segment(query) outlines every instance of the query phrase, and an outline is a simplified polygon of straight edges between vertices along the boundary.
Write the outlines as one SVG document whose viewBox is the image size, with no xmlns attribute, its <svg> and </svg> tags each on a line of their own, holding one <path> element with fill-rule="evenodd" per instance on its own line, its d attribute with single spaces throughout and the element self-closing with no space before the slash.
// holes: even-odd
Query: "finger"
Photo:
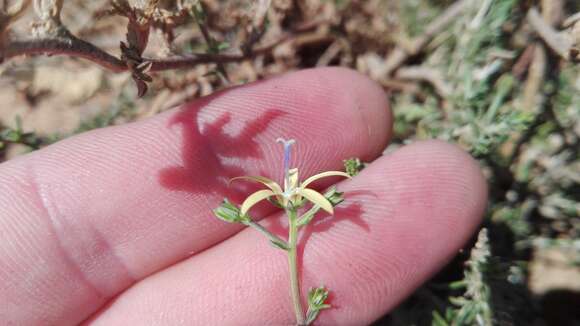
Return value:
<svg viewBox="0 0 580 326">
<path fill-rule="evenodd" d="M 345 191 L 346 200 L 333 217 L 319 218 L 309 233 L 303 234 L 301 241 L 305 241 L 302 269 L 302 294 L 309 288 L 324 285 L 330 289 L 332 308 L 321 313 L 319 325 L 365 325 L 382 316 L 446 263 L 468 239 L 480 222 L 486 200 L 485 182 L 476 163 L 461 150 L 442 142 L 428 141 L 408 146 L 373 163 L 352 180 L 341 183 L 338 190 Z M 283 251 L 272 248 L 260 233 L 248 229 L 200 254 L 140 282 L 128 290 L 90 322 L 95 325 L 163 325 L 183 323 L 194 325 L 289 325 L 295 321 L 289 294 L 287 260 Z M 277 229 L 284 217 L 272 216 L 263 221 L 267 227 Z"/>
<path fill-rule="evenodd" d="M 390 133 L 390 117 L 384 92 L 365 77 L 346 69 L 321 69 L 301 72 L 229 90 L 197 101 L 180 110 L 174 110 L 142 122 L 94 131 L 66 140 L 42 150 L 0 165 L 0 203 L 3 211 L 0 223 L 0 323 L 66 325 L 80 321 L 117 293 L 136 281 L 230 236 L 240 229 L 213 218 L 211 212 L 225 196 L 237 196 L 227 188 L 227 178 L 241 175 L 262 174 L 276 176 L 281 167 L 280 149 L 274 141 L 277 137 L 294 137 L 302 145 L 297 148 L 297 162 L 307 162 L 301 167 L 307 175 L 322 170 L 339 168 L 344 157 L 357 156 L 369 159 L 379 154 Z"/>
</svg>

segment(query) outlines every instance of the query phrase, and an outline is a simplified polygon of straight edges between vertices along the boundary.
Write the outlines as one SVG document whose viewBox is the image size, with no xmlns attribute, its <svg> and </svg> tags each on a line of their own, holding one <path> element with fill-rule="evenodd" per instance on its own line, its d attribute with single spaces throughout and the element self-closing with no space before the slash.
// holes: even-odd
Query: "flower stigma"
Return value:
<svg viewBox="0 0 580 326">
<path fill-rule="evenodd" d="M 284 162 L 283 160 L 284 167 L 284 191 L 283 195 L 287 200 L 293 195 L 294 191 L 295 185 L 292 185 L 291 178 L 290 164 L 291 156 L 291 148 L 295 143 L 295 139 L 289 139 L 287 140 L 279 137 L 276 141 L 279 143 L 283 144 L 284 148 Z M 297 171 L 293 172 L 297 174 Z"/>
</svg>

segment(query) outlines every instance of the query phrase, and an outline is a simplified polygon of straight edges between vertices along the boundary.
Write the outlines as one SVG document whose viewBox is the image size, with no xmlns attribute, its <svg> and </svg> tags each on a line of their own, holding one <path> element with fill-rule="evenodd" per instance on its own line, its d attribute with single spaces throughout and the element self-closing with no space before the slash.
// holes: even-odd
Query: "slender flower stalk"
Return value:
<svg viewBox="0 0 580 326">
<path fill-rule="evenodd" d="M 288 257 L 290 280 L 290 287 L 292 300 L 296 318 L 296 322 L 299 326 L 304 324 L 304 314 L 301 301 L 300 288 L 300 284 L 298 276 L 297 255 L 297 246 L 298 230 L 296 214 L 295 210 L 288 210 L 287 214 L 289 218 L 289 244 Z"/>
<path fill-rule="evenodd" d="M 266 236 L 274 246 L 287 252 L 290 280 L 290 292 L 297 325 L 310 325 L 317 317 L 321 310 L 331 307 L 326 302 L 328 295 L 328 290 L 323 287 L 311 289 L 308 294 L 308 310 L 305 315 L 302 304 L 297 256 L 297 248 L 299 229 L 309 224 L 320 209 L 333 214 L 333 207 L 343 201 L 342 194 L 334 189 L 327 191 L 324 195 L 315 190 L 306 187 L 311 183 L 322 178 L 332 176 L 341 176 L 350 178 L 349 174 L 338 171 L 328 171 L 309 177 L 300 184 L 298 169 L 290 168 L 291 160 L 291 146 L 296 143 L 293 139 L 285 140 L 280 138 L 276 141 L 284 145 L 283 171 L 284 187 L 270 179 L 260 176 L 243 176 L 234 178 L 230 181 L 242 179 L 261 183 L 268 188 L 260 190 L 248 196 L 239 208 L 226 199 L 221 206 L 214 210 L 214 214 L 219 218 L 227 222 L 237 222 L 253 228 Z M 286 241 L 273 234 L 258 223 L 252 220 L 248 212 L 253 206 L 266 198 L 275 205 L 285 210 L 289 222 L 288 235 L 288 240 Z M 308 202 L 313 203 L 311 207 L 299 217 L 299 212 Z"/>
</svg>

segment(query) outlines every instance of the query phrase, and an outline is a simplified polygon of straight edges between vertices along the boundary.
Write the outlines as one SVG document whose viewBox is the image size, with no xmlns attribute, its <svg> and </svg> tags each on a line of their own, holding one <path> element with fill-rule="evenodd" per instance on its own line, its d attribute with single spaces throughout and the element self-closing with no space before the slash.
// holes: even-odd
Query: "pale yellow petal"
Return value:
<svg viewBox="0 0 580 326">
<path fill-rule="evenodd" d="M 241 177 L 237 177 L 230 179 L 230 183 L 233 181 L 242 179 L 261 183 L 271 189 L 274 193 L 278 194 L 282 194 L 283 192 L 280 186 L 274 181 L 268 178 L 260 176 L 239 176 Z"/>
<path fill-rule="evenodd" d="M 317 205 L 326 211 L 331 214 L 333 214 L 333 207 L 332 205 L 323 195 L 316 191 L 311 189 L 306 188 L 304 189 L 300 189 L 299 191 L 300 195 L 301 195 L 313 203 Z"/>
<path fill-rule="evenodd" d="M 240 213 L 241 215 L 245 215 L 251 208 L 252 207 L 259 202 L 267 198 L 275 195 L 275 193 L 270 190 L 261 190 L 254 193 L 245 199 L 245 200 L 242 204 L 240 209 Z"/>
<path fill-rule="evenodd" d="M 325 177 L 334 176 L 343 176 L 349 178 L 351 178 L 347 173 L 339 171 L 328 171 L 326 172 L 320 173 L 310 177 L 305 180 L 301 185 L 302 188 L 306 188 L 308 184 L 309 184 L 317 180 Z"/>
</svg>

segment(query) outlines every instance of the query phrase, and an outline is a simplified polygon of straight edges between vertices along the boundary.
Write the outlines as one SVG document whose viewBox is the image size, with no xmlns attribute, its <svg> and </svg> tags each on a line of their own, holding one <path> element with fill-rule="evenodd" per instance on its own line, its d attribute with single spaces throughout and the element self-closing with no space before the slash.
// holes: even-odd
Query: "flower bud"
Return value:
<svg viewBox="0 0 580 326">
<path fill-rule="evenodd" d="M 240 213 L 240 209 L 235 205 L 231 203 L 228 199 L 224 199 L 224 200 L 219 207 L 213 210 L 215 216 L 222 220 L 226 222 L 233 223 L 242 223 L 247 222 L 248 218 L 246 215 L 242 216 Z"/>
</svg>

